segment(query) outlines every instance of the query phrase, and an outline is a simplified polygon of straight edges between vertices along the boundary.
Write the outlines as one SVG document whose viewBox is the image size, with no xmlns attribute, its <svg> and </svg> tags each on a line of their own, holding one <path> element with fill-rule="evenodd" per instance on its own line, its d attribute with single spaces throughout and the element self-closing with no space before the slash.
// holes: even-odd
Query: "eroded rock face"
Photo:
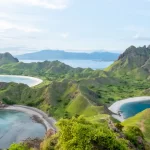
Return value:
<svg viewBox="0 0 150 150">
<path fill-rule="evenodd" d="M 124 53 L 120 55 L 118 60 L 125 58 L 129 57 L 127 58 L 133 58 L 139 56 L 144 57 L 146 61 L 150 56 L 150 49 L 145 46 L 141 47 L 137 47 L 137 48 L 134 46 L 130 46 L 130 47 L 126 49 Z"/>
<path fill-rule="evenodd" d="M 148 47 L 145 46 L 141 47 L 130 46 L 130 47 L 125 50 L 125 52 L 120 55 L 118 60 L 109 68 L 109 72 L 115 74 L 124 75 L 128 75 L 139 78 L 147 78 L 149 77 L 150 69 L 150 46 Z"/>
<path fill-rule="evenodd" d="M 55 134 L 57 132 L 52 129 L 49 129 L 46 134 L 46 138 L 48 138 Z"/>
<path fill-rule="evenodd" d="M 25 145 L 26 143 L 29 148 L 34 148 L 34 150 L 39 150 L 40 149 L 40 145 L 42 141 L 42 140 L 37 138 L 35 139 L 26 139 L 28 140 L 24 141 Z"/>
</svg>

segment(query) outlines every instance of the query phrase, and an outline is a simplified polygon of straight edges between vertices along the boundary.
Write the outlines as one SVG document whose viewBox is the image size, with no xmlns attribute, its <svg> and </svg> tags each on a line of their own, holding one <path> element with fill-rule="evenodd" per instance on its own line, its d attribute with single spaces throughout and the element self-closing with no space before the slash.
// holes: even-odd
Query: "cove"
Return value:
<svg viewBox="0 0 150 150">
<path fill-rule="evenodd" d="M 35 86 L 43 82 L 42 80 L 37 78 L 26 76 L 11 75 L 0 75 L 0 82 L 5 82 L 9 83 L 10 82 L 21 83 L 26 84 L 31 87 L 34 86 Z"/>
<path fill-rule="evenodd" d="M 29 138 L 43 138 L 45 134 L 46 130 L 44 126 L 41 124 L 36 122 L 27 114 L 23 112 L 16 111 L 10 110 L 0 110 L 0 149 L 8 148 L 11 144 L 15 142 L 16 143 L 20 142 Z"/>
<path fill-rule="evenodd" d="M 117 101 L 111 105 L 108 109 L 112 112 L 112 117 L 113 117 L 118 120 L 122 122 L 126 119 L 133 116 L 142 111 L 148 108 L 150 108 L 150 96 L 143 96 L 141 97 L 134 97 L 130 98 Z"/>
<path fill-rule="evenodd" d="M 120 110 L 124 118 L 125 119 L 126 119 L 133 116 L 142 111 L 148 108 L 150 108 L 150 100 L 148 101 L 137 102 L 133 102 L 127 103 L 125 104 L 120 107 Z"/>
</svg>

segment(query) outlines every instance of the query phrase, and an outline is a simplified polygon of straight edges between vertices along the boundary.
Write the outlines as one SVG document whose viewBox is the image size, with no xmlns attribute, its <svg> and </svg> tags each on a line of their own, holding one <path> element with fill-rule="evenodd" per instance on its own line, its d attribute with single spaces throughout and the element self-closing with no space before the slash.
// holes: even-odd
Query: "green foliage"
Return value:
<svg viewBox="0 0 150 150">
<path fill-rule="evenodd" d="M 120 123 L 116 123 L 115 125 L 117 129 L 119 129 L 121 132 L 124 126 Z"/>
<path fill-rule="evenodd" d="M 57 143 L 58 135 L 53 135 L 53 136 L 49 138 L 45 138 L 43 142 L 41 143 L 40 150 L 55 150 L 55 147 Z"/>
<path fill-rule="evenodd" d="M 126 50 L 123 54 L 121 54 L 118 60 L 114 62 L 111 66 L 105 69 L 107 72 L 114 76 L 121 77 L 126 76 L 135 80 L 136 79 L 145 79 L 149 77 L 150 61 L 149 59 L 150 55 L 150 49 L 144 46 L 145 47 L 136 47 L 132 46 L 127 49 Z"/>
<path fill-rule="evenodd" d="M 12 144 L 9 148 L 9 150 L 29 150 L 28 146 L 24 144 L 20 143 L 22 144 L 18 143 L 20 144 Z"/>
<path fill-rule="evenodd" d="M 9 98 L 4 98 L 3 97 L 2 102 L 6 104 L 11 105 L 15 104 L 15 102 L 11 100 L 7 99 Z"/>
<path fill-rule="evenodd" d="M 92 123 L 86 120 L 81 116 L 77 118 L 73 117 L 72 119 L 62 119 L 57 123 L 58 129 L 59 127 L 58 137 L 58 141 L 55 147 L 55 149 L 70 150 L 84 150 L 82 149 L 89 150 L 93 150 L 91 149 L 98 150 L 100 147 L 101 149 L 102 150 L 112 150 L 116 149 L 121 150 L 127 150 L 127 142 L 123 139 L 118 139 L 115 133 L 112 132 L 107 126 L 108 125 L 102 124 Z M 48 148 L 46 149 L 42 149 L 44 150 L 48 150 Z"/>
<path fill-rule="evenodd" d="M 124 129 L 124 133 L 127 139 L 131 142 L 137 147 L 141 148 L 141 145 L 139 145 L 138 137 L 142 138 L 143 140 L 144 137 L 142 132 L 138 127 L 134 126 L 129 126 Z"/>
<path fill-rule="evenodd" d="M 5 64 L 16 63 L 18 62 L 18 59 L 14 58 L 10 53 L 3 53 L 5 54 L 0 54 L 0 66 Z"/>
<path fill-rule="evenodd" d="M 150 139 L 150 116 L 149 118 L 150 114 L 150 109 L 147 109 L 143 111 L 134 116 L 127 119 L 123 122 L 122 123 L 123 126 L 125 126 L 125 128 L 129 126 L 136 126 L 141 129 L 141 130 L 144 135 L 144 137 L 149 143 Z"/>
</svg>

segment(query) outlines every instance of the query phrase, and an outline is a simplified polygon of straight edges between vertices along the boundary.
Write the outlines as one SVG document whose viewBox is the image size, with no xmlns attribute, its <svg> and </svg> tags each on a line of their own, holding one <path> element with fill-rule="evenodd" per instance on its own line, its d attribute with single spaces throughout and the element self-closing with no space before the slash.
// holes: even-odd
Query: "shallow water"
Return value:
<svg viewBox="0 0 150 150">
<path fill-rule="evenodd" d="M 8 148 L 9 146 L 10 145 L 15 142 L 15 143 L 18 142 L 22 141 L 28 138 L 34 138 L 38 137 L 39 138 L 43 138 L 46 131 L 45 127 L 41 124 L 37 123 L 31 119 L 31 118 L 28 114 L 21 112 L 6 110 L 0 110 L 0 149 L 4 148 Z"/>
<path fill-rule="evenodd" d="M 144 101 L 140 102 L 133 102 L 127 103 L 123 105 L 120 107 L 120 111 L 122 112 L 124 119 L 126 119 L 133 116 L 142 111 L 148 108 L 150 108 L 150 101 Z"/>
<path fill-rule="evenodd" d="M 11 76 L 4 76 L 6 75 L 2 76 L 4 75 L 0 76 L 0 82 L 8 82 L 6 83 L 11 82 L 20 83 L 27 84 L 29 86 L 33 86 L 37 84 L 37 80 L 33 78 L 29 78 L 16 76 L 11 75 L 13 76 L 9 75 Z"/>
</svg>

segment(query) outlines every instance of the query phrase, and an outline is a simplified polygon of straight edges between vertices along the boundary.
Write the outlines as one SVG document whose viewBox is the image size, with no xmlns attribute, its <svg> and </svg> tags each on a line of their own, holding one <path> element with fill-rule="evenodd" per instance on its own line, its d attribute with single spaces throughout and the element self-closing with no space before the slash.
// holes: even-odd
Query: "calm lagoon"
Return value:
<svg viewBox="0 0 150 150">
<path fill-rule="evenodd" d="M 14 111 L 10 110 L 0 110 L 0 149 L 8 148 L 11 144 L 15 142 L 15 143 L 20 142 L 27 139 L 28 138 L 43 138 L 46 131 L 45 127 L 41 124 L 34 121 L 33 120 L 28 114 L 21 112 Z"/>
<path fill-rule="evenodd" d="M 26 84 L 31 87 L 39 84 L 43 81 L 42 80 L 37 78 L 30 77 L 26 76 L 22 76 L 10 75 L 0 75 L 0 82 L 5 82 L 9 83 L 10 82 L 21 83 Z"/>
</svg>

